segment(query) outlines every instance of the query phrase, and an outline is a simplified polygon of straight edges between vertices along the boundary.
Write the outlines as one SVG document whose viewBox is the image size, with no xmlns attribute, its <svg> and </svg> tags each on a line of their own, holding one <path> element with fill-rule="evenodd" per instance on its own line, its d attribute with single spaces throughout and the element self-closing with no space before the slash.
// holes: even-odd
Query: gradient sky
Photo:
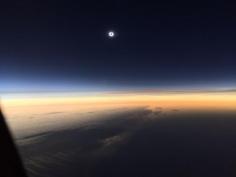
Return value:
<svg viewBox="0 0 236 177">
<path fill-rule="evenodd" d="M 146 1 L 141 2 L 133 1 L 68 1 L 53 0 L 49 1 L 20 1 L 0 6 L 0 16 L 1 20 L 0 37 L 0 91 L 6 92 L 37 91 L 96 91 L 130 89 L 157 88 L 179 89 L 184 88 L 196 89 L 203 88 L 236 88 L 236 32 L 236 21 L 234 5 L 226 4 L 221 1 L 204 2 L 204 3 L 188 1 L 166 1 L 153 3 Z M 106 35 L 108 30 L 113 30 L 118 34 L 116 38 L 110 40 Z"/>
</svg>

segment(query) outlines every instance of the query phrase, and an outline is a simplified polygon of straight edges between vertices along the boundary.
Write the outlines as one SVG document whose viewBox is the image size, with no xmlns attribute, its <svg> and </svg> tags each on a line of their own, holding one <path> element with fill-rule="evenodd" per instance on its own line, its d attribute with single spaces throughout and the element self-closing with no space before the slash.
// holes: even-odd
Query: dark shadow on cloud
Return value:
<svg viewBox="0 0 236 177">
<path fill-rule="evenodd" d="M 46 112 L 48 113 L 40 114 L 34 114 L 34 116 L 48 115 L 53 115 L 62 114 L 66 112 Z M 34 118 L 33 115 L 32 118 Z"/>
<path fill-rule="evenodd" d="M 104 164 L 100 164 L 94 174 L 96 176 L 145 176 L 160 176 L 164 177 L 175 176 L 189 176 L 193 177 L 202 176 L 207 177 L 236 176 L 236 142 L 235 144 L 236 132 L 235 127 L 236 125 L 235 114 L 230 114 L 224 113 L 220 114 L 214 113 L 192 113 L 175 115 L 164 119 L 160 119 L 154 123 L 147 124 L 133 135 L 129 142 L 123 146 Z M 105 166 L 109 171 L 103 170 Z"/>
<path fill-rule="evenodd" d="M 131 177 L 153 176 L 172 177 L 221 177 L 223 176 L 232 177 L 236 175 L 236 112 L 181 112 L 181 111 L 163 114 L 163 109 L 159 108 L 151 110 L 146 108 L 141 108 L 135 110 L 107 116 L 103 120 L 90 122 L 84 126 L 69 130 L 55 132 L 51 132 L 41 137 L 39 141 L 36 141 L 31 144 L 21 145 L 20 149 L 30 176 L 34 177 L 43 176 L 68 176 L 73 177 L 77 176 L 116 177 L 124 176 Z"/>
<path fill-rule="evenodd" d="M 49 131 L 47 132 L 45 132 L 32 135 L 28 136 L 21 137 L 21 138 L 15 140 L 19 140 L 22 141 L 34 138 L 38 138 L 46 136 L 49 136 L 49 134 L 53 133 Z"/>
<path fill-rule="evenodd" d="M 50 112 L 45 114 L 46 115 L 59 114 L 65 113 L 63 112 Z"/>
<path fill-rule="evenodd" d="M 176 109 L 171 110 L 174 112 L 178 112 L 180 110 Z"/>
</svg>

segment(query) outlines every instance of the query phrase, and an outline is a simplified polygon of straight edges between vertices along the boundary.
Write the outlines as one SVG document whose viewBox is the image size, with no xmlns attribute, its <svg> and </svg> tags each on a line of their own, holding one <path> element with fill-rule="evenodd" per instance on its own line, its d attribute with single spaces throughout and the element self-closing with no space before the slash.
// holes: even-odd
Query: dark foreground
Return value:
<svg viewBox="0 0 236 177">
<path fill-rule="evenodd" d="M 121 112 L 110 115 L 99 121 L 93 121 L 77 128 L 60 131 L 54 130 L 20 140 L 19 147 L 27 169 L 29 176 L 34 177 L 139 177 L 236 177 L 236 112 L 216 112 L 212 111 L 206 112 L 197 111 L 193 112 L 183 112 L 176 110 L 166 112 L 159 108 L 153 111 L 144 108 Z"/>
</svg>

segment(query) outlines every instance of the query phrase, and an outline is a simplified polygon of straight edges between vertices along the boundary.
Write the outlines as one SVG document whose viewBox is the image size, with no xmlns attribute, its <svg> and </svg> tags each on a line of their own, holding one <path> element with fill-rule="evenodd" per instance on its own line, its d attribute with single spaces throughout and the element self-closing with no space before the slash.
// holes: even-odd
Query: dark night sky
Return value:
<svg viewBox="0 0 236 177">
<path fill-rule="evenodd" d="M 190 1 L 175 2 L 167 1 L 156 3 L 148 1 L 84 1 L 56 1 L 19 1 L 15 3 L 2 4 L 0 11 L 1 24 L 0 33 L 0 74 L 1 90 L 5 91 L 70 90 L 93 90 L 139 88 L 171 88 L 236 87 L 236 17 L 234 13 L 234 5 L 216 1 L 202 3 Z M 109 39 L 106 35 L 107 31 L 113 29 L 118 35 L 115 39 Z"/>
</svg>

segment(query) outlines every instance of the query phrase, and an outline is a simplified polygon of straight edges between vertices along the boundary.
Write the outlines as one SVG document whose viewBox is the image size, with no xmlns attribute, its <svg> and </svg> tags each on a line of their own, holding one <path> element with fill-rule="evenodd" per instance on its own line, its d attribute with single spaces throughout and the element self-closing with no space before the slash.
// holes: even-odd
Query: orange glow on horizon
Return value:
<svg viewBox="0 0 236 177">
<path fill-rule="evenodd" d="M 140 106 L 163 107 L 169 109 L 177 108 L 188 109 L 188 108 L 195 109 L 206 109 L 210 108 L 221 109 L 236 109 L 236 93 L 219 92 L 219 93 L 206 93 L 173 93 L 151 94 L 146 93 L 140 94 L 104 94 L 89 96 L 50 97 L 37 97 L 19 98 L 3 99 L 2 101 L 4 108 L 12 107 L 27 106 L 65 106 L 65 105 L 85 107 L 87 106 L 98 107 L 113 105 L 136 106 Z"/>
</svg>

